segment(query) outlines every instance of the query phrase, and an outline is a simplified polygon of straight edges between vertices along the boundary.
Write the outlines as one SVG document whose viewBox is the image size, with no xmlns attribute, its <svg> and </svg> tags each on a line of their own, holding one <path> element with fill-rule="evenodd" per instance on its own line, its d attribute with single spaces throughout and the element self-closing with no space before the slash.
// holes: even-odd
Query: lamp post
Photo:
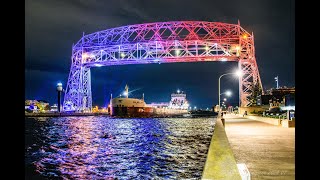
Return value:
<svg viewBox="0 0 320 180">
<path fill-rule="evenodd" d="M 221 96 L 220 89 L 220 79 L 224 76 L 234 74 L 232 75 L 237 75 L 239 78 L 242 74 L 242 73 L 239 69 L 237 72 L 231 73 L 222 74 L 219 78 L 218 83 L 218 95 L 219 95 L 218 99 L 219 111 L 221 106 L 220 105 L 220 94 Z"/>
<path fill-rule="evenodd" d="M 58 111 L 60 114 L 61 110 L 61 106 L 60 108 L 61 104 L 61 92 L 63 91 L 62 84 L 63 83 L 57 83 L 57 87 L 58 97 Z"/>
<path fill-rule="evenodd" d="M 278 76 L 275 77 L 276 85 L 276 89 L 279 89 Z"/>
</svg>

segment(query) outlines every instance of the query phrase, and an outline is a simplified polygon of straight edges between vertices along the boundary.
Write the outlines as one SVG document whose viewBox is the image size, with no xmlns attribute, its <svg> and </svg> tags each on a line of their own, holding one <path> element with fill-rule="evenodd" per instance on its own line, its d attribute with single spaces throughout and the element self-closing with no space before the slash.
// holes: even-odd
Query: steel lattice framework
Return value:
<svg viewBox="0 0 320 180">
<path fill-rule="evenodd" d="M 64 110 L 74 110 L 80 112 L 91 112 L 92 104 L 90 68 L 93 67 L 118 65 L 135 64 L 163 63 L 186 62 L 221 61 L 237 61 L 242 71 L 243 75 L 239 80 L 239 86 L 241 106 L 250 106 L 254 87 L 258 87 L 262 92 L 262 85 L 255 57 L 254 36 L 245 30 L 239 24 L 231 24 L 216 22 L 192 21 L 175 21 L 173 22 L 162 22 L 132 25 L 114 28 L 101 31 L 83 36 L 72 48 L 72 62 L 63 104 Z"/>
</svg>

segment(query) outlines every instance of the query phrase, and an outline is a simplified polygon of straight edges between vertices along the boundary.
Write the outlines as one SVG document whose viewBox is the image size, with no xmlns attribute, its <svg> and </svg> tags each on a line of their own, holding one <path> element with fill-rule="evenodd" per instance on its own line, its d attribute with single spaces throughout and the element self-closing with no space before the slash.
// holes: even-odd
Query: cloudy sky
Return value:
<svg viewBox="0 0 320 180">
<path fill-rule="evenodd" d="M 265 90 L 275 86 L 274 77 L 278 75 L 280 86 L 295 86 L 294 26 L 295 21 L 294 0 L 244 0 L 240 1 L 188 0 L 45 0 L 26 0 L 25 13 L 25 99 L 42 99 L 53 103 L 57 102 L 55 88 L 57 82 L 61 82 L 66 85 L 70 68 L 72 44 L 77 42 L 81 37 L 83 32 L 87 34 L 115 27 L 127 25 L 154 22 L 185 20 L 195 20 L 230 23 L 236 24 L 239 18 L 242 28 L 254 33 L 255 41 L 256 57 L 262 82 Z M 127 82 L 131 90 L 137 89 L 131 96 L 140 97 L 144 92 L 146 102 L 165 102 L 170 100 L 170 94 L 178 89 L 185 91 L 190 102 L 194 106 L 206 108 L 218 103 L 218 75 L 229 72 L 237 67 L 237 63 L 227 62 L 208 62 L 206 63 L 184 63 L 141 65 L 113 66 L 98 68 L 92 68 L 92 83 L 93 105 L 103 106 L 107 104 L 110 94 L 119 95 Z M 229 89 L 235 93 L 229 100 L 230 104 L 238 102 L 238 80 L 227 75 L 222 81 L 222 91 Z"/>
</svg>

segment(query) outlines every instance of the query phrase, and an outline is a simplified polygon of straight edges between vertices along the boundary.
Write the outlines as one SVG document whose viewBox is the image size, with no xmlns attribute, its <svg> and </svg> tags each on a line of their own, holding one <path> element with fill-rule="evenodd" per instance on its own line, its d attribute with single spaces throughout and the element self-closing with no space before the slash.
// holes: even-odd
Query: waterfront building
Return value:
<svg viewBox="0 0 320 180">
<path fill-rule="evenodd" d="M 58 111 L 58 107 L 57 104 L 53 104 L 50 108 L 50 111 L 53 112 L 57 112 Z"/>
<path fill-rule="evenodd" d="M 44 100 L 25 100 L 25 110 L 32 112 L 46 112 L 46 111 L 50 110 L 49 102 L 48 102 Z"/>
<path fill-rule="evenodd" d="M 257 96 L 257 105 L 260 106 L 269 106 L 270 108 L 274 107 L 278 107 L 282 109 L 283 110 L 294 110 L 295 104 L 295 87 L 289 88 L 284 86 L 277 89 L 270 88 L 272 89 L 267 90 L 265 95 L 261 95 Z"/>
</svg>

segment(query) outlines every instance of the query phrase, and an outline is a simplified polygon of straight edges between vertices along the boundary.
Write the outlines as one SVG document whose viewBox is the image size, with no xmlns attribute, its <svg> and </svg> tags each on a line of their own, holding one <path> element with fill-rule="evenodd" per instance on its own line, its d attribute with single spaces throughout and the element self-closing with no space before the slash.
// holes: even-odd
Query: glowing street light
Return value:
<svg viewBox="0 0 320 180">
<path fill-rule="evenodd" d="M 239 78 L 242 74 L 241 70 L 237 70 L 237 71 L 233 73 L 229 73 L 223 74 L 219 77 L 218 82 L 218 104 L 220 109 L 221 105 L 220 107 L 220 100 L 221 102 L 220 97 L 221 96 L 220 89 L 220 80 L 223 76 L 230 75 L 232 74 L 238 76 Z M 226 95 L 229 96 L 232 94 L 231 91 L 229 91 L 225 92 Z"/>
<path fill-rule="evenodd" d="M 228 90 L 225 92 L 220 94 L 220 95 L 224 94 L 229 97 L 233 94 L 232 93 L 230 90 Z M 225 97 L 224 99 L 226 99 Z"/>
<path fill-rule="evenodd" d="M 227 101 L 227 99 L 225 98 L 222 100 Z"/>
<path fill-rule="evenodd" d="M 179 88 L 177 91 L 178 95 L 180 92 Z"/>
<path fill-rule="evenodd" d="M 123 59 L 125 57 L 125 53 L 122 52 L 120 55 Z"/>
<path fill-rule="evenodd" d="M 62 83 L 58 82 L 60 83 L 57 83 L 57 90 L 62 91 Z"/>
<path fill-rule="evenodd" d="M 242 75 L 242 71 L 240 70 L 238 70 L 234 73 L 239 77 L 243 76 Z"/>
<path fill-rule="evenodd" d="M 225 92 L 226 96 L 231 96 L 232 92 L 231 91 L 227 91 Z M 225 99 L 226 99 L 226 98 L 225 97 Z"/>
</svg>

